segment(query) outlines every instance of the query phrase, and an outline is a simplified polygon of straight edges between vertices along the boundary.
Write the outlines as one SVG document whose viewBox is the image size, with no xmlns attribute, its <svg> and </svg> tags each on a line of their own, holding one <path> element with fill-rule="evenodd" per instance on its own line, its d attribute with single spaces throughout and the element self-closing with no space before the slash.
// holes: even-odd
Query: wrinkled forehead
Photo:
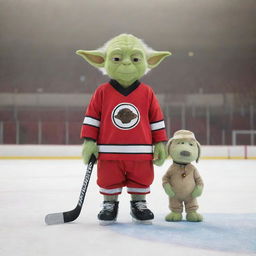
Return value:
<svg viewBox="0 0 256 256">
<path fill-rule="evenodd" d="M 116 50 L 124 51 L 128 51 L 137 50 L 144 52 L 145 51 L 143 46 L 141 42 L 135 38 L 129 37 L 118 37 L 120 38 L 115 38 L 109 42 L 109 44 L 107 48 L 107 52 L 112 52 Z"/>
</svg>

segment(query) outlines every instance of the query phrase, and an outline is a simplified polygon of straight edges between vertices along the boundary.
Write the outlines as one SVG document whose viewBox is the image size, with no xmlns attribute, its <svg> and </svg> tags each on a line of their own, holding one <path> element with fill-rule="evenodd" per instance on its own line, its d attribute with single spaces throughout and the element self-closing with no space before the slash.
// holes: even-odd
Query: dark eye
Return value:
<svg viewBox="0 0 256 256">
<path fill-rule="evenodd" d="M 115 57 L 114 56 L 113 61 L 117 62 L 121 60 L 119 57 Z"/>
<path fill-rule="evenodd" d="M 181 144 L 184 144 L 184 142 L 181 142 Z"/>
<path fill-rule="evenodd" d="M 136 57 L 134 59 L 133 57 L 133 62 L 139 62 L 140 59 Z"/>
<path fill-rule="evenodd" d="M 193 144 L 191 143 L 188 145 L 193 146 Z"/>
</svg>

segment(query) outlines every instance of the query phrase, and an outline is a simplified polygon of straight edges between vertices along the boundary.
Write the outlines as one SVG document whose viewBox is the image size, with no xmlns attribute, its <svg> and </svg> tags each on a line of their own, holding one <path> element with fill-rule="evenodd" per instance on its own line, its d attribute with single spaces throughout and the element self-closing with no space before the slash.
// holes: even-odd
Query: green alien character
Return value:
<svg viewBox="0 0 256 256">
<path fill-rule="evenodd" d="M 142 40 L 130 34 L 122 34 L 111 39 L 101 49 L 90 51 L 78 50 L 77 54 L 84 58 L 88 63 L 97 68 L 110 77 L 110 81 L 99 86 L 94 93 L 86 111 L 80 137 L 85 139 L 82 152 L 84 163 L 88 163 L 90 157 L 93 153 L 97 158 L 97 183 L 100 188 L 100 193 L 104 196 L 103 207 L 98 216 L 101 225 L 106 225 L 115 222 L 118 214 L 118 196 L 122 191 L 122 187 L 127 187 L 127 191 L 131 196 L 131 215 L 134 221 L 144 223 L 152 223 L 154 215 L 146 206 L 146 194 L 150 193 L 150 186 L 153 181 L 153 163 L 158 166 L 162 165 L 166 158 L 166 150 L 163 142 L 167 141 L 165 126 L 162 111 L 151 87 L 139 81 L 147 72 L 159 65 L 162 60 L 172 53 L 165 51 L 155 51 L 147 46 Z"/>
</svg>

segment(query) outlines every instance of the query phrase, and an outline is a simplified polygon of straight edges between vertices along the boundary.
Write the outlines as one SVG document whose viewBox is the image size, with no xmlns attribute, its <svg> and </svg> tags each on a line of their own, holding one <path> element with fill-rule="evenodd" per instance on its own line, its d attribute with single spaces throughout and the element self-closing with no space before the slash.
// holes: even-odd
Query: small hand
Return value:
<svg viewBox="0 0 256 256">
<path fill-rule="evenodd" d="M 95 142 L 91 140 L 85 140 L 83 145 L 82 156 L 83 160 L 85 164 L 88 164 L 90 158 L 93 153 L 97 159 L 98 155 L 98 147 L 96 143 L 97 142 Z"/>
<path fill-rule="evenodd" d="M 165 150 L 165 146 L 162 142 L 158 142 L 160 143 L 155 144 L 154 151 L 154 158 L 153 163 L 158 166 L 161 166 L 164 162 L 167 157 L 166 148 Z"/>
<path fill-rule="evenodd" d="M 175 195 L 175 193 L 172 189 L 171 185 L 168 183 L 164 183 L 163 186 L 164 189 L 166 194 L 170 197 L 174 197 Z"/>
<path fill-rule="evenodd" d="M 192 197 L 195 198 L 201 196 L 203 189 L 203 187 L 198 185 L 194 188 L 194 189 L 192 193 Z"/>
</svg>

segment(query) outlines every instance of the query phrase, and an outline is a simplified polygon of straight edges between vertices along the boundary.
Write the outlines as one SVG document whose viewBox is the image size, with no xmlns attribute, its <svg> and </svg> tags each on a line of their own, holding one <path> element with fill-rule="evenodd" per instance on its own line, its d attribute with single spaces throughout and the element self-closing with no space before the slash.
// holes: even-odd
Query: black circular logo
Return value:
<svg viewBox="0 0 256 256">
<path fill-rule="evenodd" d="M 124 130 L 128 130 L 133 128 L 136 127 L 140 120 L 140 114 L 138 110 L 133 104 L 129 103 L 120 103 L 113 109 L 112 114 L 112 121 L 115 126 L 120 129 Z"/>
</svg>

